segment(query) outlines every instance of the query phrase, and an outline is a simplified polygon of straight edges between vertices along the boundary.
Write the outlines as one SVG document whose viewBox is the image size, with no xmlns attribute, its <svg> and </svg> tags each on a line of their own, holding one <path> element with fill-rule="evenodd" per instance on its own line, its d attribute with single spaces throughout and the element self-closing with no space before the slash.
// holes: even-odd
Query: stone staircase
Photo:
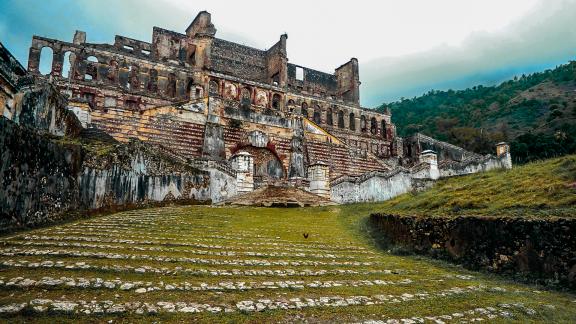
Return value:
<svg viewBox="0 0 576 324">
<path fill-rule="evenodd" d="M 84 128 L 86 129 L 82 129 L 79 135 L 82 139 L 89 141 L 96 141 L 105 143 L 110 144 L 115 144 L 120 143 L 110 135 L 103 131 L 99 129 L 95 128 Z"/>
</svg>

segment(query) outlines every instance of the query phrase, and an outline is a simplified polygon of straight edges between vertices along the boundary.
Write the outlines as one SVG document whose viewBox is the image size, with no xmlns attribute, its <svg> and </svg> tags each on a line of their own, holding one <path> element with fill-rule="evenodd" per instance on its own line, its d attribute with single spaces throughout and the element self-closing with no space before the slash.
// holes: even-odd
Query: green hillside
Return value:
<svg viewBox="0 0 576 324">
<path fill-rule="evenodd" d="M 507 171 L 500 170 L 440 180 L 432 189 L 419 193 L 409 193 L 383 203 L 378 206 L 382 212 L 395 214 L 437 216 L 444 215 L 471 215 L 526 216 L 540 217 L 553 216 L 572 217 L 576 216 L 576 155 L 571 155 L 539 162 L 534 162 L 519 166 Z"/>
<path fill-rule="evenodd" d="M 493 153 L 495 143 L 508 140 L 512 145 L 512 151 L 515 162 L 522 162 L 574 153 L 576 153 L 576 62 L 571 62 L 555 69 L 517 78 L 492 87 L 479 86 L 459 91 L 431 91 L 422 96 L 382 105 L 377 110 L 391 109 L 393 118 L 400 135 L 404 136 L 419 132 L 447 141 L 479 153 Z"/>
</svg>

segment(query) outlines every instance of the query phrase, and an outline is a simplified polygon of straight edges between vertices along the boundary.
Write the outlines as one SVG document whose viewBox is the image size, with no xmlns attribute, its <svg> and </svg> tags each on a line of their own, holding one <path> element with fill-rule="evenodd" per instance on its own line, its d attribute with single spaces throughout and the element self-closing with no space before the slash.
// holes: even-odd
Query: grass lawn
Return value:
<svg viewBox="0 0 576 324">
<path fill-rule="evenodd" d="M 287 209 L 265 208 L 222 208 L 205 206 L 169 207 L 130 211 L 22 233 L 0 238 L 0 308 L 2 321 L 75 322 L 79 320 L 91 322 L 253 322 L 350 322 L 400 320 L 459 322 L 480 319 L 496 322 L 574 322 L 576 318 L 576 296 L 566 293 L 545 291 L 538 287 L 519 284 L 485 274 L 468 271 L 456 266 L 414 256 L 395 256 L 379 249 L 367 233 L 366 222 L 369 213 L 379 210 L 383 204 L 361 204 L 357 205 Z"/>
</svg>

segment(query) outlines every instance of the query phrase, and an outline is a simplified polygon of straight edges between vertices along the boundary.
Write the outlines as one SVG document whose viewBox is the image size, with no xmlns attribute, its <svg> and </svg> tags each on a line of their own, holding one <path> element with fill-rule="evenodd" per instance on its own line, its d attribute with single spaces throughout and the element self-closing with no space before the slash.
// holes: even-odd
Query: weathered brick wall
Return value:
<svg viewBox="0 0 576 324">
<path fill-rule="evenodd" d="M 306 140 L 306 146 L 307 158 L 310 164 L 320 161 L 326 163 L 330 166 L 330 177 L 332 180 L 345 175 L 354 176 L 360 175 L 367 172 L 380 170 L 381 171 L 386 171 L 386 168 L 373 157 L 353 152 L 348 146 L 324 142 Z"/>
<path fill-rule="evenodd" d="M 216 38 L 212 43 L 211 52 L 211 68 L 215 71 L 250 80 L 261 82 L 267 82 L 267 69 L 266 52 L 249 47 Z"/>
<path fill-rule="evenodd" d="M 164 146 L 185 157 L 189 158 L 200 157 L 202 154 L 202 148 L 204 137 L 205 125 L 194 122 L 188 121 L 178 117 L 180 114 L 174 109 L 149 111 L 143 114 L 128 110 L 110 109 L 106 112 L 100 111 L 99 110 L 92 112 L 92 122 L 95 127 L 105 131 L 116 139 L 122 142 L 126 142 L 131 138 L 135 138 Z"/>
</svg>

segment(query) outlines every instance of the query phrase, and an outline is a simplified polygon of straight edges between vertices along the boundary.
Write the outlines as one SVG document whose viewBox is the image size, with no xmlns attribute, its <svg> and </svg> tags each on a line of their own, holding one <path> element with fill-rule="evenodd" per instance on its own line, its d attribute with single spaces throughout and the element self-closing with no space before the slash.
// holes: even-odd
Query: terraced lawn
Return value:
<svg viewBox="0 0 576 324">
<path fill-rule="evenodd" d="M 301 209 L 186 207 L 169 207 L 125 212 L 0 238 L 0 321 L 72 322 L 80 320 L 92 322 L 255 322 L 388 322 L 416 323 L 469 322 L 481 320 L 496 322 L 576 322 L 576 295 L 544 291 L 537 287 L 518 284 L 439 262 L 416 257 L 395 256 L 380 250 L 368 235 L 365 222 L 372 205 L 352 205 Z"/>
</svg>

